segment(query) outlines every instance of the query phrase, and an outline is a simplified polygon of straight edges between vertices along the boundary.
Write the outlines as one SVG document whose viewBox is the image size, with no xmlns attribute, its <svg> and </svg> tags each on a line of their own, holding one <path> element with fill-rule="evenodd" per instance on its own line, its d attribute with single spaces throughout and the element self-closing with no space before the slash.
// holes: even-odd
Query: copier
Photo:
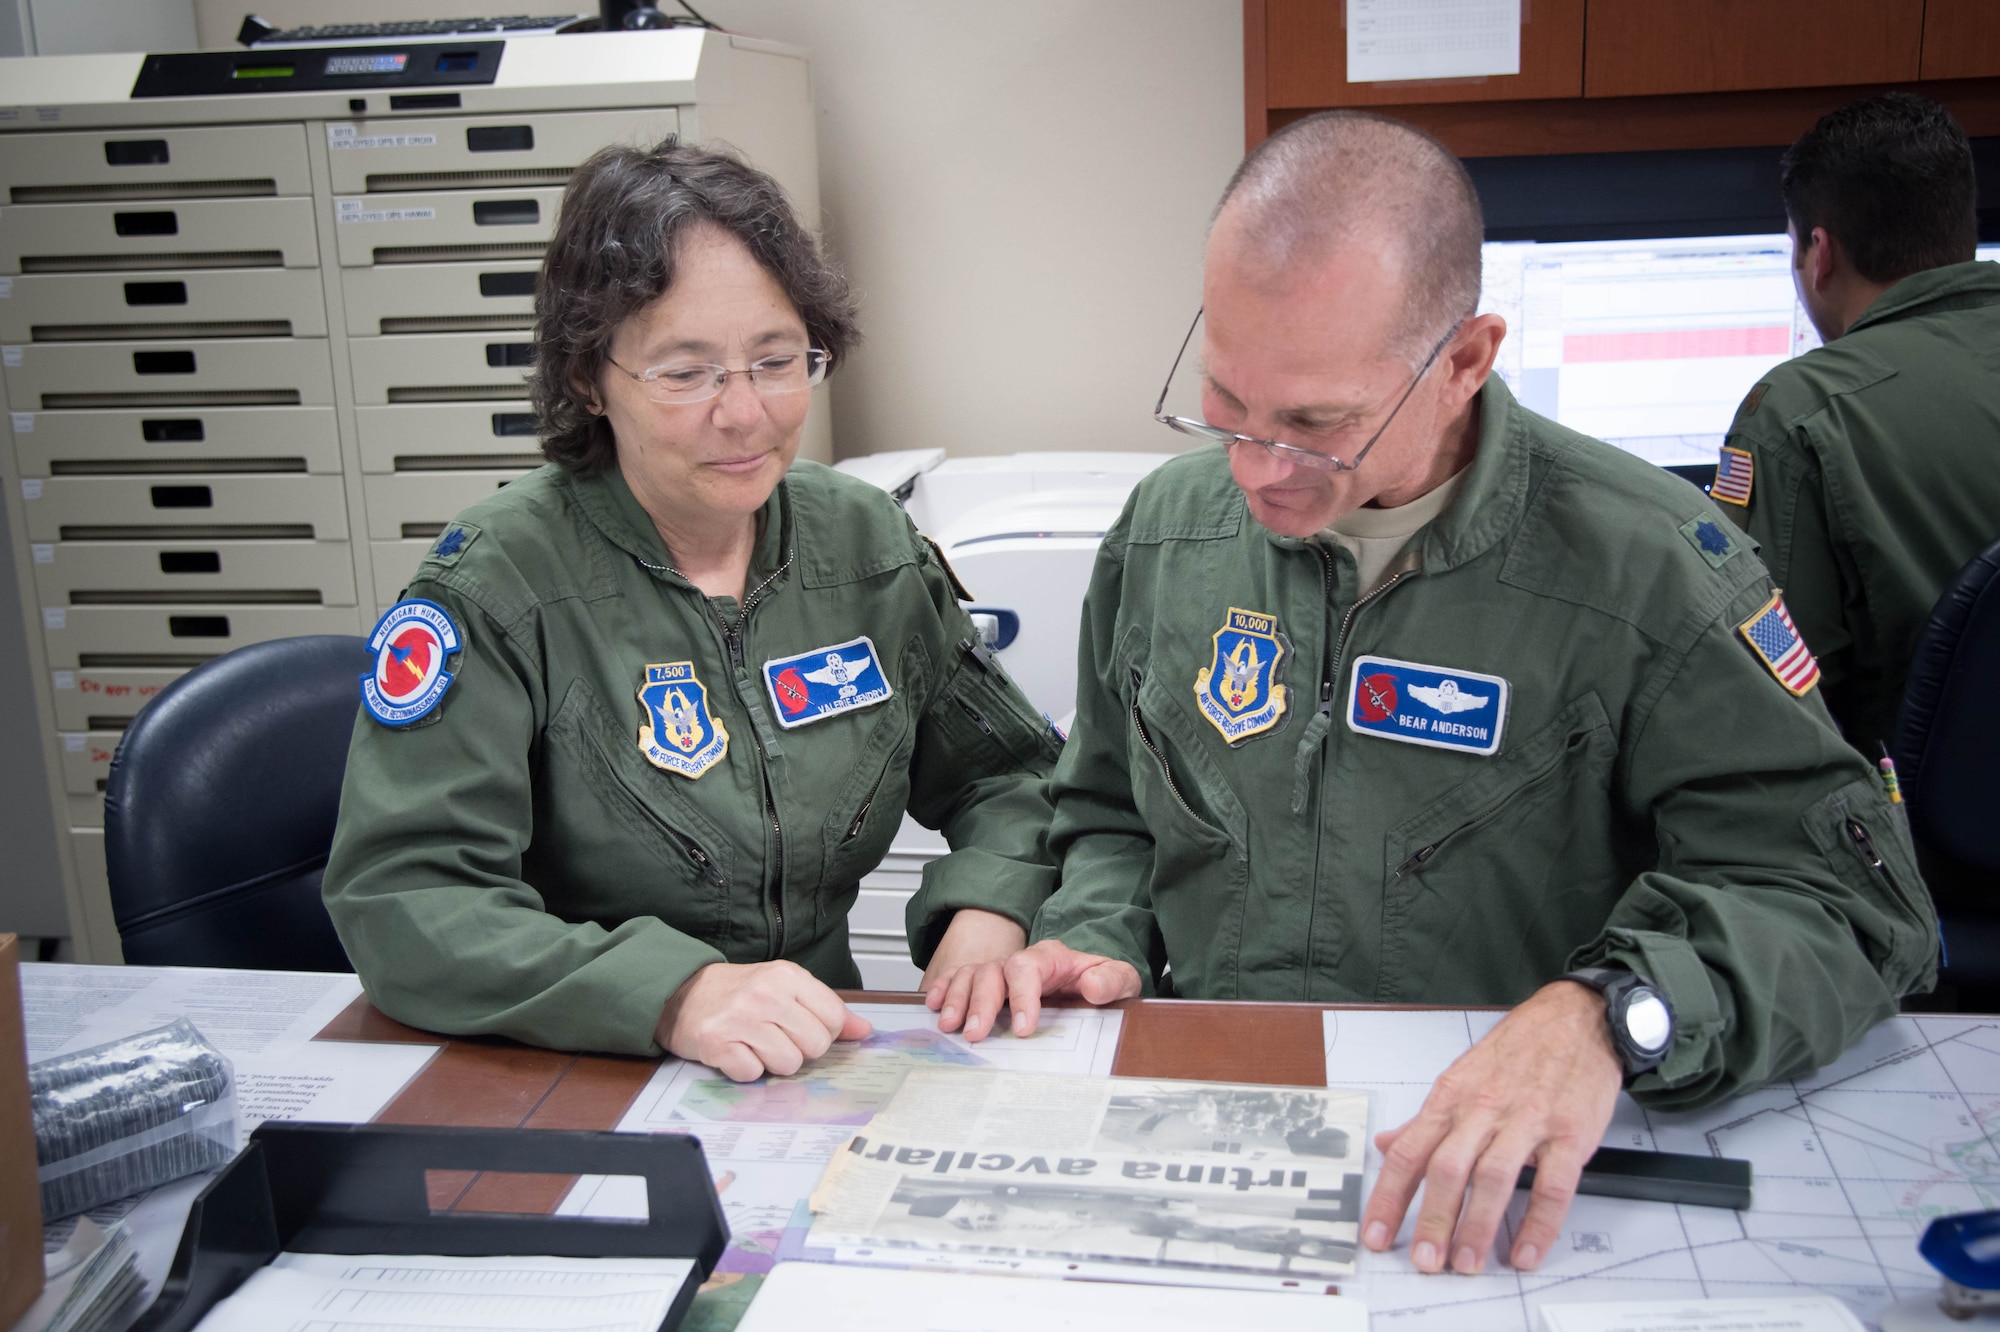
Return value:
<svg viewBox="0 0 2000 1332">
<path fill-rule="evenodd" d="M 986 642 L 1031 702 L 1065 733 L 1073 717 L 1080 613 L 1099 544 L 1139 480 L 1173 455 L 1114 452 L 1046 452 L 948 459 L 940 448 L 878 453 L 845 460 L 836 467 L 896 495 L 920 532 L 935 540 L 972 597 L 967 609 Z M 904 906 L 921 885 L 923 865 L 949 850 L 941 834 L 922 827 L 907 815 L 882 864 L 862 880 L 860 896 L 849 918 L 852 952 L 870 989 L 913 988 L 921 975 L 908 959 Z"/>
<path fill-rule="evenodd" d="M 32 666 L 32 706 L 56 817 L 74 959 L 120 960 L 104 877 L 101 791 L 119 734 L 145 702 L 191 666 L 252 641 L 309 633 L 365 634 L 450 517 L 541 462 L 526 396 L 535 276 L 565 182 L 584 157 L 609 142 L 652 143 L 667 134 L 730 145 L 781 182 L 804 219 L 819 216 L 814 120 L 803 52 L 714 30 L 510 36 L 502 32 L 337 45 L 0 59 L 0 372 L 8 418 L 4 519 Z M 809 417 L 804 455 L 831 459 L 826 403 Z"/>
</svg>

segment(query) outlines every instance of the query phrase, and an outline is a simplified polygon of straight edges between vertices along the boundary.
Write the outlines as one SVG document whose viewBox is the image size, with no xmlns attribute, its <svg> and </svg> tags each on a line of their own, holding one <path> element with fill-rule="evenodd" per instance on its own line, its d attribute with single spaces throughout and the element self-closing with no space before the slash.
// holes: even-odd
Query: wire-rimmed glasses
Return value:
<svg viewBox="0 0 2000 1332">
<path fill-rule="evenodd" d="M 1202 420 L 1170 414 L 1165 411 L 1165 402 L 1175 374 L 1202 316 L 1198 310 L 1171 368 L 1153 412 L 1155 419 L 1177 432 L 1223 444 L 1227 449 L 1245 443 L 1259 445 L 1278 460 L 1333 472 L 1355 470 L 1381 437 L 1464 321 L 1456 322 L 1433 347 L 1382 424 L 1349 460 L 1276 440 L 1245 435 L 1209 424 Z"/>
<path fill-rule="evenodd" d="M 798 351 L 786 351 L 765 356 L 739 370 L 715 364 L 694 362 L 671 362 L 634 372 L 608 357 L 607 362 L 635 380 L 654 402 L 669 405 L 683 405 L 709 401 L 721 394 L 730 376 L 746 376 L 757 394 L 766 397 L 802 392 L 823 382 L 831 358 L 826 351 L 815 348 Z"/>
</svg>

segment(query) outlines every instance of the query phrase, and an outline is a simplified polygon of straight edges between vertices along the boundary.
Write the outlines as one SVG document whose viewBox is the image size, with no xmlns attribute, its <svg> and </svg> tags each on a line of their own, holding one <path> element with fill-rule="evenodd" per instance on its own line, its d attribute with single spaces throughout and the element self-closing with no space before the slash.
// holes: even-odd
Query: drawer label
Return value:
<svg viewBox="0 0 2000 1332">
<path fill-rule="evenodd" d="M 436 134 L 361 135 L 357 125 L 349 123 L 329 123 L 326 128 L 329 150 L 423 147 L 431 147 L 437 144 Z"/>
<path fill-rule="evenodd" d="M 14 412 L 10 414 L 12 431 L 16 434 L 24 434 L 33 433 L 35 422 L 35 414 L 31 412 Z"/>
<path fill-rule="evenodd" d="M 432 207 L 385 209 L 367 209 L 362 199 L 336 199 L 336 221 L 340 224 L 427 221 L 436 219 L 436 209 Z"/>
<path fill-rule="evenodd" d="M 44 626 L 46 630 L 62 630 L 66 628 L 66 607 L 44 607 L 42 611 Z"/>
<path fill-rule="evenodd" d="M 86 745 L 86 735 L 82 733 L 62 733 L 61 737 L 65 752 L 74 753 L 84 752 Z"/>
<path fill-rule="evenodd" d="M 10 368 L 22 366 L 23 347 L 19 345 L 9 345 L 0 348 L 0 364 Z"/>
<path fill-rule="evenodd" d="M 40 565 L 52 565 L 55 559 L 53 543 L 31 543 L 31 554 L 33 563 Z"/>
<path fill-rule="evenodd" d="M 75 671 L 65 670 L 56 670 L 52 672 L 54 690 L 62 691 L 74 691 L 77 687 L 77 679 Z"/>
<path fill-rule="evenodd" d="M 43 478 L 22 478 L 21 483 L 21 493 L 24 501 L 32 501 L 41 499 L 43 491 Z"/>
<path fill-rule="evenodd" d="M 10 299 L 12 292 L 12 275 L 0 275 L 0 299 Z"/>
</svg>

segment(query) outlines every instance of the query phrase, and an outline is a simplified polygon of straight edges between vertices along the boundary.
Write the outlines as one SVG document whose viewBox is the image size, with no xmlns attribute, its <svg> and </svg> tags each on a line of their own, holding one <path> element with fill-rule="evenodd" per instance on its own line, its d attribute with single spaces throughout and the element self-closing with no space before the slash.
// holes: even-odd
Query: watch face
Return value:
<svg viewBox="0 0 2000 1332">
<path fill-rule="evenodd" d="M 1664 1001 L 1655 993 L 1649 990 L 1639 990 L 1634 992 L 1622 1016 L 1628 1037 L 1639 1049 L 1651 1053 L 1663 1050 L 1671 1040 L 1672 1026 L 1670 1013 Z"/>
</svg>

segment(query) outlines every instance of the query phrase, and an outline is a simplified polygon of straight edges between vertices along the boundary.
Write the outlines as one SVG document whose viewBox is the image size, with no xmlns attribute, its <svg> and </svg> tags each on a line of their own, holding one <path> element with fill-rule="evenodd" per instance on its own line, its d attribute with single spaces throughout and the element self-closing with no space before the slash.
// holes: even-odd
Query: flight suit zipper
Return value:
<svg viewBox="0 0 2000 1332">
<path fill-rule="evenodd" d="M 1135 667 L 1130 670 L 1133 686 L 1132 717 L 1142 744 L 1159 764 L 1168 789 L 1187 816 L 1199 825 L 1208 826 L 1206 821 L 1196 814 L 1181 792 L 1173 775 L 1170 763 L 1163 751 L 1154 741 L 1140 711 L 1138 698 L 1143 679 L 1142 672 Z"/>
<path fill-rule="evenodd" d="M 708 882 L 717 887 L 726 886 L 726 879 L 715 866 L 711 857 L 700 844 L 668 823 L 626 779 L 614 769 L 613 776 L 632 798 L 633 804 L 662 831 L 665 836 L 676 845 Z"/>
<path fill-rule="evenodd" d="M 1422 847 L 1392 870 L 1392 879 L 1399 881 L 1426 868 L 1443 847 L 1463 834 L 1492 821 L 1518 797 L 1534 788 L 1558 769 L 1565 758 L 1589 738 L 1587 730 L 1572 733 L 1565 745 L 1555 751 L 1513 786 L 1502 793 L 1496 801 L 1469 817 L 1433 842 Z"/>
<path fill-rule="evenodd" d="M 886 778 L 886 769 L 868 793 L 852 820 L 843 839 L 844 842 L 850 842 L 859 836 L 868 814 Z"/>
</svg>

